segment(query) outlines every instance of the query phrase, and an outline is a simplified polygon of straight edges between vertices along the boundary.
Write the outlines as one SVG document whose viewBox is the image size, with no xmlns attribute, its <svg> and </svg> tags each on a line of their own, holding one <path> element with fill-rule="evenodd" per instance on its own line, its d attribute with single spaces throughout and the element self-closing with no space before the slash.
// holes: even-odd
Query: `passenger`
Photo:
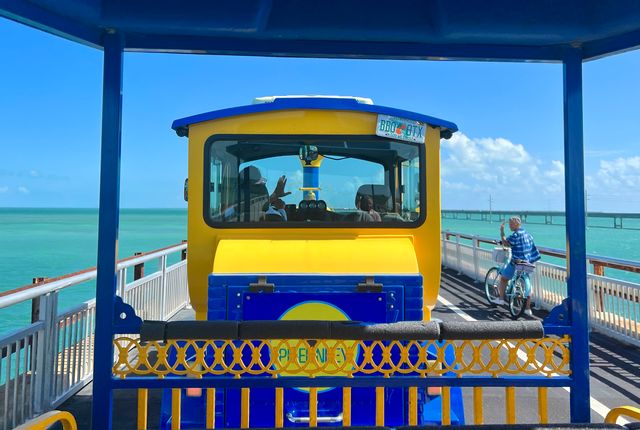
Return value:
<svg viewBox="0 0 640 430">
<path fill-rule="evenodd" d="M 265 219 L 268 221 L 287 221 L 287 214 L 285 210 L 285 204 L 283 200 L 278 198 L 269 204 L 265 214 Z"/>
<path fill-rule="evenodd" d="M 366 213 L 370 215 L 373 222 L 380 222 L 382 221 L 381 217 L 379 213 L 373 209 L 373 198 L 369 195 L 358 195 L 356 205 L 357 208 Z"/>
<path fill-rule="evenodd" d="M 522 223 L 520 217 L 514 216 L 509 219 L 509 228 L 513 233 L 506 238 L 504 230 L 505 221 L 502 222 L 500 228 L 501 241 L 503 245 L 511 248 L 512 255 L 511 260 L 507 266 L 501 270 L 499 280 L 499 298 L 493 302 L 500 305 L 505 304 L 504 298 L 505 290 L 509 280 L 512 279 L 515 273 L 515 264 L 519 261 L 524 261 L 531 264 L 541 259 L 540 254 L 535 244 L 532 236 L 522 228 Z M 525 310 L 525 314 L 531 316 L 532 312 L 530 307 L 531 303 L 531 294 L 526 301 Z"/>
<path fill-rule="evenodd" d="M 240 171 L 239 176 L 239 205 L 241 216 L 241 221 L 249 221 L 253 222 L 265 219 L 265 214 L 271 212 L 279 214 L 285 221 L 287 218 L 284 209 L 284 203 L 280 198 L 291 194 L 291 192 L 286 192 L 285 188 L 287 180 L 285 175 L 281 176 L 278 180 L 273 193 L 269 195 L 266 185 L 266 179 L 262 177 L 260 170 L 254 166 L 247 166 Z"/>
</svg>

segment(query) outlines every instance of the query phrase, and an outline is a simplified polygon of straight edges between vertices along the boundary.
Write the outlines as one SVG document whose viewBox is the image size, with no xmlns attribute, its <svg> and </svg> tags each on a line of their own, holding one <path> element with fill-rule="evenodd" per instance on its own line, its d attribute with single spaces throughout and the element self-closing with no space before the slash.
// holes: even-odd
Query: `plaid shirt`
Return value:
<svg viewBox="0 0 640 430">
<path fill-rule="evenodd" d="M 540 254 L 534 243 L 532 236 L 522 228 L 520 228 L 508 237 L 506 239 L 511 246 L 512 256 L 512 260 L 524 260 L 530 263 L 533 263 L 541 259 Z"/>
</svg>

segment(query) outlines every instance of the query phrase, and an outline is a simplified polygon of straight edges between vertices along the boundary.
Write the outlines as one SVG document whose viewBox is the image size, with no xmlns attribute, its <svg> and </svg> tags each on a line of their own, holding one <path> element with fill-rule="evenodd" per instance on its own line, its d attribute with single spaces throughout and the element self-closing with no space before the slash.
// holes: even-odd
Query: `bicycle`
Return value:
<svg viewBox="0 0 640 430">
<path fill-rule="evenodd" d="M 524 261 L 519 260 L 515 262 L 515 273 L 512 279 L 508 283 L 505 289 L 505 298 L 508 304 L 509 311 L 513 318 L 518 319 L 524 312 L 526 307 L 526 303 L 531 294 L 531 288 L 530 275 L 535 269 L 534 265 Z M 500 298 L 499 293 L 498 282 L 500 271 L 510 263 L 511 259 L 510 249 L 506 248 L 495 248 L 493 254 L 493 260 L 502 265 L 491 267 L 487 272 L 485 279 L 485 295 L 491 306 L 496 306 L 495 301 Z"/>
</svg>

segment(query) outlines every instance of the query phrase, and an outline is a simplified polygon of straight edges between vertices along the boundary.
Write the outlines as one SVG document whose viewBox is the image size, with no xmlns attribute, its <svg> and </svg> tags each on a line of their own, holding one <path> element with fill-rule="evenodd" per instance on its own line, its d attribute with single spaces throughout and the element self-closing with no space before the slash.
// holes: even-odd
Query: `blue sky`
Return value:
<svg viewBox="0 0 640 430">
<path fill-rule="evenodd" d="M 256 57 L 221 57 L 159 54 L 125 54 L 121 206 L 134 208 L 183 207 L 182 183 L 186 175 L 186 139 L 177 137 L 169 127 L 174 119 L 211 110 L 249 103 L 256 96 L 279 94 L 332 94 L 368 96 L 376 103 L 420 112 L 456 122 L 461 131 L 450 140 L 442 142 L 443 198 L 444 208 L 487 208 L 490 194 L 497 209 L 563 209 L 562 69 L 559 64 L 484 63 L 260 58 Z M 0 76 L 0 207 L 96 207 L 98 202 L 102 52 L 0 18 L 0 50 L 3 59 Z M 640 52 L 631 52 L 584 65 L 586 171 L 590 210 L 640 212 L 640 141 L 638 129 L 640 113 Z"/>
</svg>

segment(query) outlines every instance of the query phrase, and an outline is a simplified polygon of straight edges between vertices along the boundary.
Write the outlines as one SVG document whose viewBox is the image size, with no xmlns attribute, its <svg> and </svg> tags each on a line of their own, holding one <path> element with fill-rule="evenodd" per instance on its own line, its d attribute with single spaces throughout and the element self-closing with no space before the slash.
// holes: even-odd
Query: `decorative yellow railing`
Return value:
<svg viewBox="0 0 640 430">
<path fill-rule="evenodd" d="M 325 417 L 318 417 L 318 396 L 325 388 L 334 387 L 342 392 L 342 409 L 340 419 L 342 426 L 350 427 L 352 419 L 352 386 L 374 387 L 375 399 L 372 421 L 379 426 L 385 426 L 385 407 L 390 386 L 403 387 L 406 393 L 406 424 L 414 425 L 418 423 L 420 397 L 423 389 L 431 396 L 439 396 L 441 401 L 440 420 L 443 424 L 451 424 L 453 396 L 460 396 L 457 385 L 472 391 L 474 424 L 484 424 L 485 409 L 483 398 L 486 388 L 504 390 L 504 423 L 516 424 L 516 388 L 535 387 L 537 396 L 538 423 L 548 423 L 548 391 L 550 387 L 566 386 L 570 372 L 570 336 L 544 336 L 539 338 L 517 339 L 496 338 L 495 328 L 488 324 L 487 339 L 464 340 L 473 332 L 453 324 L 442 324 L 438 333 L 452 335 L 452 340 L 405 340 L 293 339 L 246 339 L 237 337 L 227 340 L 174 339 L 179 333 L 178 327 L 153 323 L 161 340 L 142 341 L 138 338 L 123 336 L 114 339 L 116 359 L 113 369 L 114 376 L 125 387 L 138 388 L 138 428 L 146 428 L 148 406 L 148 388 L 171 388 L 172 428 L 179 429 L 183 396 L 204 396 L 206 403 L 206 426 L 211 429 L 215 424 L 214 408 L 217 388 L 233 387 L 241 391 L 238 407 L 241 428 L 251 428 L 250 411 L 252 388 L 269 387 L 275 391 L 274 414 L 276 427 L 282 427 L 285 419 L 284 410 L 285 387 L 297 387 L 308 394 L 308 425 L 315 428 Z M 430 327 L 417 323 L 412 326 L 400 327 L 405 331 L 399 334 L 390 330 L 396 337 L 429 333 Z M 526 333 L 538 333 L 519 325 L 506 327 L 506 334 L 513 328 Z M 371 336 L 378 329 L 372 326 L 364 329 L 366 336 Z"/>
<path fill-rule="evenodd" d="M 121 378 L 133 375 L 157 376 L 174 375 L 200 377 L 206 375 L 244 376 L 248 375 L 281 376 L 338 376 L 351 377 L 355 374 L 393 376 L 413 374 L 421 377 L 442 375 L 450 372 L 456 376 L 471 375 L 501 376 L 510 375 L 565 376 L 570 374 L 569 365 L 569 336 L 536 339 L 466 340 L 447 341 L 442 343 L 435 341 L 365 341 L 343 340 L 249 340 L 237 341 L 195 340 L 181 341 L 171 340 L 164 342 L 155 341 L 145 342 L 129 337 L 118 337 L 114 341 L 117 358 L 113 368 L 114 375 Z M 446 348 L 453 348 L 455 358 L 450 361 L 445 360 Z"/>
<path fill-rule="evenodd" d="M 605 423 L 612 424 L 616 424 L 620 417 L 626 417 L 636 421 L 636 422 L 640 422 L 640 408 L 628 406 L 611 409 L 605 418 Z"/>
<path fill-rule="evenodd" d="M 61 425 L 63 430 L 77 430 L 77 424 L 73 415 L 70 412 L 54 410 L 41 415 L 15 428 L 14 430 L 45 430 L 57 423 Z"/>
</svg>

